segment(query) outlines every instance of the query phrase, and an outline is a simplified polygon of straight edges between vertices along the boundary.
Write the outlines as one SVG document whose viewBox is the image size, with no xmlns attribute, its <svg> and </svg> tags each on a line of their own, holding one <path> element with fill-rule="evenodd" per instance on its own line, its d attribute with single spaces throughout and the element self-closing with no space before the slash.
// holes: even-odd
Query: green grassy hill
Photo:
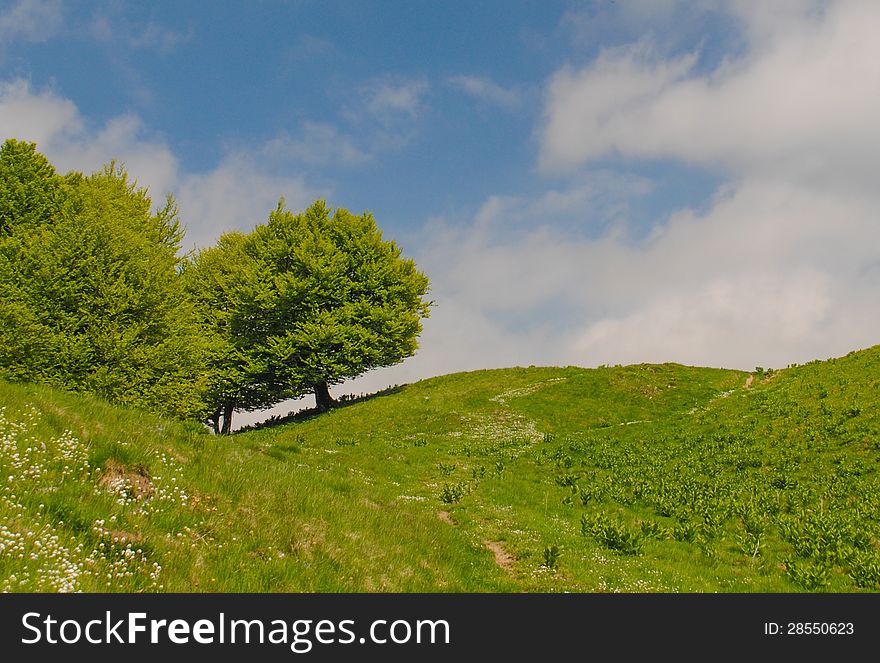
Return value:
<svg viewBox="0 0 880 663">
<path fill-rule="evenodd" d="M 753 374 L 672 364 L 598 368 L 521 368 L 456 374 L 427 380 L 296 423 L 217 438 L 196 425 L 175 422 L 42 387 L 0 384 L 0 591 L 367 591 L 777 592 L 810 591 L 875 591 L 880 589 L 880 346 L 829 361 Z"/>
</svg>

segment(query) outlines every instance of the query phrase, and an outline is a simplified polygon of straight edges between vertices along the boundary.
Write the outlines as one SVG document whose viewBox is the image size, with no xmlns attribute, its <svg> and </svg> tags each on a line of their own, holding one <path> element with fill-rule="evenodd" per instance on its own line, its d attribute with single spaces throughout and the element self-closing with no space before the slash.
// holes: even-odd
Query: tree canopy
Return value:
<svg viewBox="0 0 880 663">
<path fill-rule="evenodd" d="M 92 392 L 115 401 L 184 417 L 198 416 L 205 408 L 201 371 L 206 345 L 178 276 L 178 251 L 182 233 L 172 198 L 154 214 L 148 193 L 130 182 L 124 169 L 112 164 L 89 177 L 76 172 L 61 176 L 32 143 L 7 140 L 0 149 L 0 375 L 8 379 L 50 383 L 76 390 Z"/>
<path fill-rule="evenodd" d="M 297 215 L 284 208 L 283 199 L 267 221 L 249 234 L 225 234 L 216 246 L 200 251 L 183 272 L 189 291 L 199 303 L 202 318 L 222 341 L 215 346 L 214 371 L 212 375 L 215 416 L 231 414 L 232 408 L 250 409 L 270 406 L 285 399 L 315 393 L 317 407 L 324 411 L 333 404 L 328 387 L 378 367 L 394 365 L 415 353 L 422 319 L 428 316 L 431 303 L 425 299 L 429 282 L 393 241 L 385 241 L 371 213 L 356 215 L 340 207 L 333 214 L 322 199 Z"/>
</svg>

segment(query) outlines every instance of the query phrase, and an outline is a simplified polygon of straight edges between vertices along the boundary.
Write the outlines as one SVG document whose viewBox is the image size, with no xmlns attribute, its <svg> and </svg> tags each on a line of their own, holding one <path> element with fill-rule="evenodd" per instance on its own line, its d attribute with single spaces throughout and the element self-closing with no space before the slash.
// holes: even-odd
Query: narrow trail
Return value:
<svg viewBox="0 0 880 663">
<path fill-rule="evenodd" d="M 505 550 L 500 543 L 490 541 L 486 541 L 485 544 L 488 549 L 494 554 L 495 562 L 502 569 L 509 573 L 513 573 L 513 565 L 515 561 L 514 557 Z"/>
</svg>

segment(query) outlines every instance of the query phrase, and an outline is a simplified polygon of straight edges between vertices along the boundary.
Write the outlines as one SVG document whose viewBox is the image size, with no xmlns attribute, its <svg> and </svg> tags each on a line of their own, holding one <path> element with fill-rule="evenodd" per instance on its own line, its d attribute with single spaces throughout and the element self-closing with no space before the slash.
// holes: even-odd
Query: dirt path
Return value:
<svg viewBox="0 0 880 663">
<path fill-rule="evenodd" d="M 456 524 L 449 512 L 445 511 L 439 511 L 437 515 L 440 520 L 445 523 L 450 525 L 455 526 Z"/>
<path fill-rule="evenodd" d="M 495 564 L 508 573 L 512 574 L 515 558 L 506 551 L 499 542 L 486 541 L 484 545 L 493 553 Z M 448 511 L 442 510 L 437 513 L 438 519 L 447 524 L 453 526 L 457 524 Z"/>
<path fill-rule="evenodd" d="M 486 541 L 485 544 L 494 555 L 496 564 L 508 573 L 513 573 L 513 564 L 515 560 L 507 551 L 505 551 L 501 544 L 496 542 Z"/>
</svg>

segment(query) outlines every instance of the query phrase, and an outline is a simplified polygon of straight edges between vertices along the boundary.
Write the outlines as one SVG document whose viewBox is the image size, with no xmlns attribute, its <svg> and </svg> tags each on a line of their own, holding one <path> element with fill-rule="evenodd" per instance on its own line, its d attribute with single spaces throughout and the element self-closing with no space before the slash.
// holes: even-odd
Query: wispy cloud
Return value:
<svg viewBox="0 0 880 663">
<path fill-rule="evenodd" d="M 552 40 L 566 42 L 575 52 L 592 51 L 599 43 L 607 48 L 649 39 L 659 51 L 669 54 L 689 48 L 710 36 L 714 45 L 724 48 L 736 45 L 742 40 L 735 21 L 729 21 L 729 14 L 736 4 L 747 4 L 780 7 L 790 3 L 786 0 L 764 3 L 751 2 L 740 3 L 736 0 L 632 0 L 620 1 L 607 0 L 600 2 L 574 3 L 563 14 L 557 30 L 552 33 Z M 793 0 L 803 6 L 813 0 Z"/>
<path fill-rule="evenodd" d="M 129 40 L 130 47 L 140 50 L 153 50 L 162 55 L 167 55 L 174 51 L 178 46 L 191 40 L 194 32 L 191 28 L 184 32 L 177 31 L 153 22 L 150 22 L 140 30 L 130 35 Z"/>
<path fill-rule="evenodd" d="M 331 54 L 336 52 L 336 46 L 330 40 L 310 34 L 303 34 L 296 37 L 290 49 L 288 56 L 291 60 L 298 61 L 305 61 Z"/>
<path fill-rule="evenodd" d="M 425 79 L 383 75 L 368 80 L 357 86 L 353 101 L 347 101 L 340 111 L 340 118 L 349 124 L 353 133 L 358 136 L 358 143 L 364 152 L 371 155 L 381 152 L 400 149 L 410 143 L 418 134 L 420 124 L 428 108 L 426 98 L 431 88 Z"/>
<path fill-rule="evenodd" d="M 304 164 L 316 166 L 324 166 L 332 164 L 352 165 L 362 163 L 370 159 L 370 155 L 355 146 L 351 138 L 343 133 L 334 125 L 322 122 L 305 122 L 296 134 L 283 132 L 265 144 L 260 151 L 270 158 L 285 161 L 294 161 Z"/>
<path fill-rule="evenodd" d="M 61 29 L 64 19 L 63 7 L 60 0 L 18 0 L 6 9 L 0 9 L 0 43 L 6 43 L 18 40 L 33 42 L 43 42 L 51 38 Z"/>
<path fill-rule="evenodd" d="M 89 33 L 93 39 L 104 43 L 124 46 L 129 49 L 143 51 L 152 51 L 162 56 L 168 55 L 181 45 L 191 40 L 194 32 L 192 27 L 182 31 L 151 21 L 144 24 L 138 24 L 131 21 L 117 9 L 112 11 L 104 10 L 96 10 L 92 16 L 89 26 Z"/>
<path fill-rule="evenodd" d="M 449 77 L 448 82 L 454 87 L 463 91 L 477 100 L 508 109 L 512 109 L 521 105 L 523 101 L 523 94 L 519 89 L 502 87 L 490 79 L 484 77 L 465 75 Z"/>
<path fill-rule="evenodd" d="M 360 86 L 360 94 L 362 102 L 362 111 L 368 116 L 386 126 L 391 126 L 398 123 L 402 120 L 415 120 L 424 109 L 424 98 L 429 89 L 427 82 L 421 79 L 402 79 L 394 77 L 381 77 L 368 81 Z"/>
</svg>

